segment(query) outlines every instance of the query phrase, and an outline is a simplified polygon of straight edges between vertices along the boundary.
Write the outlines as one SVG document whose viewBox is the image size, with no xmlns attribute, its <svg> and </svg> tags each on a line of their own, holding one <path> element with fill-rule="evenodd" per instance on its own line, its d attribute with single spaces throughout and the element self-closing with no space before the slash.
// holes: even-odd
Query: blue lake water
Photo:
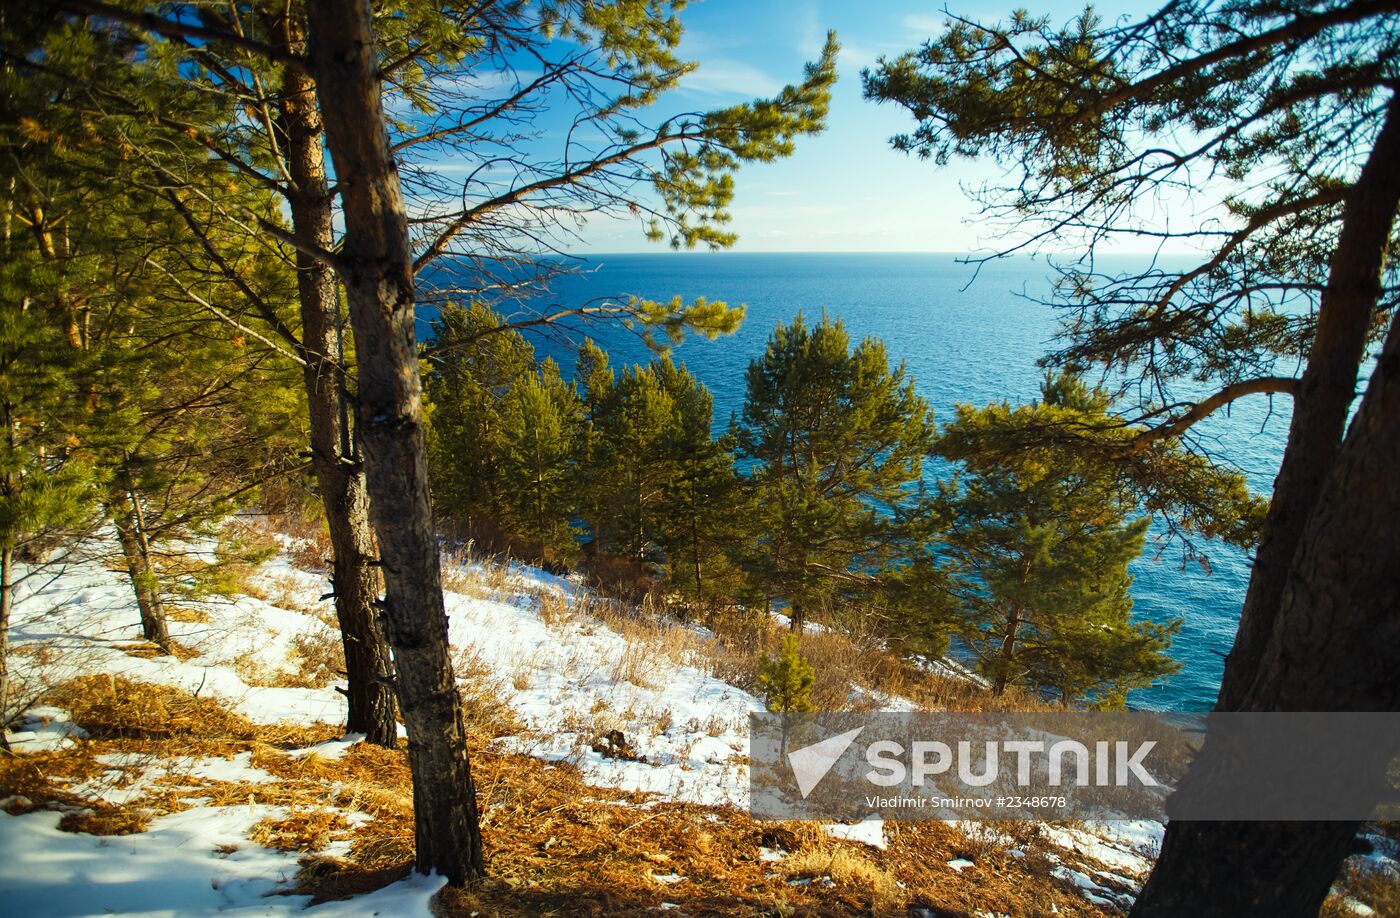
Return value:
<svg viewBox="0 0 1400 918">
<path fill-rule="evenodd" d="M 1052 271 L 1042 260 L 1015 259 L 989 263 L 979 271 L 948 254 L 666 254 L 593 256 L 588 272 L 560 279 L 549 299 L 550 304 L 577 305 L 597 297 L 632 294 L 655 299 L 707 297 L 747 305 L 747 319 L 738 334 L 713 341 L 691 338 L 673 351 L 714 393 L 717 425 L 723 426 L 744 401 L 744 368 L 763 351 L 769 332 L 801 311 L 814 320 L 824 311 L 843 320 L 854 338 L 876 336 L 885 342 L 892 361 L 904 361 L 922 393 L 945 420 L 956 403 L 1006 399 L 1016 402 L 1035 400 L 1043 373 L 1035 363 L 1050 347 L 1059 318 L 1055 310 L 1033 300 L 1048 293 Z M 1177 546 L 1157 552 L 1150 541 L 1146 554 L 1133 565 L 1135 612 L 1151 618 L 1183 617 L 1184 623 L 1171 652 L 1183 665 L 1181 672 L 1131 697 L 1133 707 L 1175 710 L 1207 710 L 1212 706 L 1248 580 L 1248 557 L 1223 545 L 1209 545 L 1210 573 L 1193 563 L 1184 566 Z M 1287 430 L 1289 405 L 1259 399 L 1235 405 L 1229 415 L 1210 419 L 1198 432 L 1209 449 L 1243 469 L 1256 491 L 1267 492 L 1277 468 Z M 592 336 L 612 352 L 614 364 L 648 361 L 650 354 L 637 336 L 615 325 L 577 323 L 571 331 Z M 573 370 L 574 351 L 558 332 L 532 338 L 540 354 L 553 356 L 567 374 Z"/>
</svg>

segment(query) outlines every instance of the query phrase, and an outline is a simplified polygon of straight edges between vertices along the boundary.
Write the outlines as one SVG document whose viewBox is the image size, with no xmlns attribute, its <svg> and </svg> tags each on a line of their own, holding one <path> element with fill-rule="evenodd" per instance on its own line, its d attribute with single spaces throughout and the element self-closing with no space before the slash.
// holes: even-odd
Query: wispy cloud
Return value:
<svg viewBox="0 0 1400 918">
<path fill-rule="evenodd" d="M 878 46 L 868 45 L 843 40 L 839 60 L 844 72 L 858 72 L 863 69 L 875 67 L 880 56 L 896 56 L 907 48 L 903 46 L 890 44 Z"/>
<path fill-rule="evenodd" d="M 800 10 L 801 33 L 800 48 L 805 56 L 811 58 L 817 56 L 825 43 L 827 32 L 830 26 L 824 19 L 819 2 L 809 2 Z"/>
<path fill-rule="evenodd" d="M 711 58 L 701 61 L 697 70 L 685 77 L 681 84 L 683 88 L 702 94 L 724 95 L 769 96 L 778 92 L 784 84 L 758 68 L 744 62 L 722 58 Z"/>
<path fill-rule="evenodd" d="M 903 18 L 902 23 L 905 28 L 921 37 L 929 37 L 941 31 L 946 21 L 945 17 L 928 14 L 908 14 Z"/>
</svg>

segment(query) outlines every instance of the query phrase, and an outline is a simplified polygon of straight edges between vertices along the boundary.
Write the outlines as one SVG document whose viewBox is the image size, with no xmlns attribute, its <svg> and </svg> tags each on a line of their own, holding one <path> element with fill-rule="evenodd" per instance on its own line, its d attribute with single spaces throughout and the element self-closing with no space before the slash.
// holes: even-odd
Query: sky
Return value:
<svg viewBox="0 0 1400 918">
<path fill-rule="evenodd" d="M 745 166 L 737 176 L 732 228 L 740 235 L 735 252 L 822 251 L 976 251 L 995 245 L 998 238 L 974 219 L 976 207 L 963 188 L 996 180 L 1002 173 L 993 163 L 958 161 L 944 168 L 892 150 L 888 138 L 913 126 L 912 118 L 901 108 L 862 100 L 860 72 L 881 57 L 912 49 L 941 29 L 943 4 L 894 0 L 693 0 L 682 15 L 686 30 L 680 53 L 700 65 L 675 92 L 677 102 L 707 110 L 771 94 L 801 77 L 803 62 L 817 59 L 828 29 L 835 29 L 842 47 L 828 127 L 823 135 L 799 139 L 795 156 L 775 163 Z M 646 242 L 636 221 L 598 219 L 584 228 L 582 250 L 590 253 L 662 251 L 664 247 Z M 979 4 L 947 0 L 950 11 L 988 21 L 1006 16 L 1018 5 L 1010 0 L 980 0 Z M 1062 24 L 1083 8 L 1079 3 L 1056 0 L 1027 8 Z M 1104 19 L 1145 12 L 1156 4 L 1132 0 L 1097 7 Z"/>
</svg>

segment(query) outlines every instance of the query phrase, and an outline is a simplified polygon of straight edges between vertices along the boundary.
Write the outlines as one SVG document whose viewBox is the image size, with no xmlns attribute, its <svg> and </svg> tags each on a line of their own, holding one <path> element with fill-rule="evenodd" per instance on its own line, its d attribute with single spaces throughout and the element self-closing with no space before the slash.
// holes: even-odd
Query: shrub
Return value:
<svg viewBox="0 0 1400 918">
<path fill-rule="evenodd" d="M 770 711 L 791 713 L 812 711 L 812 689 L 815 682 L 815 671 L 801 654 L 797 637 L 789 633 L 784 638 L 778 655 L 765 655 L 760 667 L 758 686 Z"/>
</svg>

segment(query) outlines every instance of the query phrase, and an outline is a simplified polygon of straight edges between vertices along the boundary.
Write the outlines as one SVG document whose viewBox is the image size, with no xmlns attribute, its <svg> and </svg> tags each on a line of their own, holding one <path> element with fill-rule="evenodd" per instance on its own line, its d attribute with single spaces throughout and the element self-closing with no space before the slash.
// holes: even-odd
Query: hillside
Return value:
<svg viewBox="0 0 1400 918">
<path fill-rule="evenodd" d="M 182 602 L 171 626 L 179 653 L 164 657 L 140 640 L 139 621 L 126 580 L 103 565 L 99 545 L 25 582 L 12 627 L 15 690 L 31 705 L 0 766 L 0 897 L 12 914 L 292 914 L 312 906 L 311 914 L 759 914 L 1108 915 L 1128 904 L 1150 864 L 1162 827 L 1151 824 L 1082 825 L 913 823 L 842 826 L 759 823 L 747 816 L 746 715 L 764 707 L 748 690 L 750 662 L 708 628 L 632 616 L 572 583 L 533 569 L 458 558 L 447 567 L 448 609 L 459 682 L 471 717 L 473 759 L 492 879 L 460 893 L 408 871 L 412 850 L 411 792 L 404 755 L 339 735 L 344 701 L 336 691 L 338 637 L 326 620 L 325 577 L 314 540 L 276 533 L 280 550 L 270 560 L 237 573 L 234 592 Z M 847 705 L 912 709 L 955 691 L 945 676 L 908 677 L 901 695 L 850 679 L 873 668 L 854 659 L 843 674 L 824 673 L 828 701 L 842 684 Z M 1395 843 L 1377 839 L 1391 857 L 1371 862 L 1394 871 Z M 210 546 L 185 546 L 192 557 L 213 560 Z"/>
</svg>

